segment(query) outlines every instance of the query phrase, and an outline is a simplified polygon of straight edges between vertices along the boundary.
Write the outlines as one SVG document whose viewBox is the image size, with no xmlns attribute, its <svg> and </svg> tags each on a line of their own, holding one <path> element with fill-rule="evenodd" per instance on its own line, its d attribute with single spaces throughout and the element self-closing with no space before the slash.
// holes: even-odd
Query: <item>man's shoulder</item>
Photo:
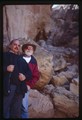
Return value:
<svg viewBox="0 0 82 120">
<path fill-rule="evenodd" d="M 23 60 L 23 56 L 21 55 L 19 55 L 18 58 L 18 60 Z"/>
<path fill-rule="evenodd" d="M 19 55 L 18 58 L 18 62 L 25 63 L 25 60 L 23 59 L 23 55 Z"/>
<path fill-rule="evenodd" d="M 32 54 L 31 59 L 31 63 L 37 64 L 37 60 L 36 59 Z"/>
</svg>

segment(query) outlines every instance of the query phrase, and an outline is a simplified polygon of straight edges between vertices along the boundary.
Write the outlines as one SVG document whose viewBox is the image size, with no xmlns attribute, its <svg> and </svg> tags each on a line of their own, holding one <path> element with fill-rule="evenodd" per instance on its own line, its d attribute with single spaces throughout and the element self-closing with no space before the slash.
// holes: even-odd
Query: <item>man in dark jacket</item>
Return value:
<svg viewBox="0 0 82 120">
<path fill-rule="evenodd" d="M 26 81 L 26 83 L 28 90 L 26 94 L 25 92 L 25 97 L 23 98 L 22 105 L 22 118 L 28 118 L 29 117 L 28 114 L 28 100 L 29 90 L 30 88 L 34 88 L 35 83 L 39 80 L 40 75 L 40 71 L 39 73 L 37 62 L 34 56 L 33 55 L 34 51 L 36 50 L 36 46 L 34 44 L 28 43 L 26 45 L 25 43 L 22 47 L 22 50 L 24 53 L 22 57 L 26 62 L 28 66 L 29 65 L 30 68 L 32 73 L 32 79 L 30 81 Z"/>
<path fill-rule="evenodd" d="M 3 72 L 4 70 L 3 77 L 4 75 L 3 86 L 4 97 L 3 100 L 3 117 L 6 118 L 21 118 L 21 106 L 22 100 L 24 96 L 25 92 L 27 92 L 27 87 L 25 83 L 25 82 L 27 79 L 27 77 L 29 81 L 32 77 L 32 74 L 31 69 L 30 71 L 28 64 L 26 68 L 26 64 L 25 61 L 21 61 L 20 58 L 22 57 L 18 55 L 19 50 L 20 46 L 19 40 L 15 39 L 16 40 L 12 40 L 9 45 L 9 50 L 8 52 L 4 52 L 3 55 Z"/>
</svg>

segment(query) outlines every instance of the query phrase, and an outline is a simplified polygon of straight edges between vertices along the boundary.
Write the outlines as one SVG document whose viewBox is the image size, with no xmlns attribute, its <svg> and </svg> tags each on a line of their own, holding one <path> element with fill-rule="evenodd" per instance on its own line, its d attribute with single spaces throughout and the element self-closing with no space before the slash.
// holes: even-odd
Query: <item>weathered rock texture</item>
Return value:
<svg viewBox="0 0 82 120">
<path fill-rule="evenodd" d="M 51 13 L 50 8 L 51 5 L 5 5 L 3 8 L 3 28 L 4 38 L 11 40 L 15 38 L 25 38 L 32 37 L 30 38 L 34 39 L 38 32 L 40 30 L 44 28 L 46 32 L 49 31 L 50 27 L 50 11 Z"/>
<path fill-rule="evenodd" d="M 66 46 L 77 47 L 79 46 L 79 6 L 77 4 L 78 8 L 78 9 L 74 9 L 74 5 L 72 3 L 69 8 L 67 7 L 65 8 L 61 7 L 60 9 L 56 9 L 54 8 L 53 12 L 52 10 L 52 15 L 51 15 L 54 22 L 54 23 L 51 30 L 50 29 L 49 39 L 48 37 L 48 42 L 53 44 L 55 47 L 55 45 L 58 46 L 64 46 L 62 45 Z"/>
<path fill-rule="evenodd" d="M 6 48 L 6 47 L 11 40 L 15 38 L 19 38 L 21 45 L 28 42 L 34 43 L 37 47 L 37 48 L 34 54 L 37 60 L 40 73 L 40 78 L 36 84 L 34 89 L 38 89 L 36 90 L 29 90 L 31 91 L 29 97 L 29 104 L 31 105 L 29 108 L 29 112 L 30 118 L 75 118 L 79 116 L 79 66 L 78 68 L 79 62 L 79 47 L 78 22 L 79 9 L 72 9 L 73 7 L 71 4 L 70 9 L 64 9 L 62 8 L 57 10 L 51 11 L 50 6 L 52 5 L 7 5 L 3 7 L 3 47 Z M 21 53 L 21 48 L 20 51 Z"/>
<path fill-rule="evenodd" d="M 46 85 L 44 88 L 43 92 L 40 93 L 39 91 L 35 90 L 30 90 L 29 99 L 29 117 L 32 118 L 75 118 L 79 116 L 79 108 L 78 99 L 73 93 L 66 90 L 65 88 L 61 87 L 53 87 L 53 85 Z"/>
<path fill-rule="evenodd" d="M 29 110 L 29 114 L 30 118 L 50 118 L 54 117 L 54 107 L 51 100 L 49 96 L 46 96 L 42 94 L 36 90 L 30 90 L 29 101 L 29 107 L 30 105 Z"/>
<path fill-rule="evenodd" d="M 45 86 L 44 91 L 44 93 L 46 93 L 50 95 L 52 99 L 53 102 L 52 102 L 55 107 L 54 110 L 55 110 L 54 117 L 54 118 L 58 117 L 59 118 L 73 118 L 74 116 L 74 118 L 79 116 L 79 109 L 78 96 L 76 96 L 71 92 L 62 87 L 54 87 L 54 89 L 52 85 L 47 86 L 49 85 Z"/>
</svg>

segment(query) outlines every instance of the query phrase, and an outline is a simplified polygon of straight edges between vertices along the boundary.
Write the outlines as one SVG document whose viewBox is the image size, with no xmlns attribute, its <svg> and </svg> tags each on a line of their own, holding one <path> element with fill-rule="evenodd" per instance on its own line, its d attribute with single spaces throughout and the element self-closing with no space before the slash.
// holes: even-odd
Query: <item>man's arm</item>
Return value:
<svg viewBox="0 0 82 120">
<path fill-rule="evenodd" d="M 28 65 L 24 59 L 22 58 L 20 58 L 17 63 L 19 73 L 21 73 L 27 78 L 24 80 L 31 80 L 32 78 L 32 73 Z M 22 76 L 22 75 L 21 74 L 21 76 Z"/>
</svg>

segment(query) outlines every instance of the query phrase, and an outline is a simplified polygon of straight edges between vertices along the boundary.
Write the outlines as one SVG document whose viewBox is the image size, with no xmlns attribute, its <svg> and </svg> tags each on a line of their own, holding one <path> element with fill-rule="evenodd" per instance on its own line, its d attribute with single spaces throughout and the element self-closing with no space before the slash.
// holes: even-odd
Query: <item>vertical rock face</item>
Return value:
<svg viewBox="0 0 82 120">
<path fill-rule="evenodd" d="M 45 31 L 48 31 L 46 30 L 50 29 L 49 23 L 50 19 L 50 5 L 7 5 L 3 7 L 3 33 L 4 35 L 3 36 L 7 39 L 8 37 L 10 41 L 11 40 L 15 38 L 26 38 L 31 37 L 33 39 L 36 35 L 38 31 L 38 29 L 43 29 L 41 28 L 45 27 Z"/>
</svg>

